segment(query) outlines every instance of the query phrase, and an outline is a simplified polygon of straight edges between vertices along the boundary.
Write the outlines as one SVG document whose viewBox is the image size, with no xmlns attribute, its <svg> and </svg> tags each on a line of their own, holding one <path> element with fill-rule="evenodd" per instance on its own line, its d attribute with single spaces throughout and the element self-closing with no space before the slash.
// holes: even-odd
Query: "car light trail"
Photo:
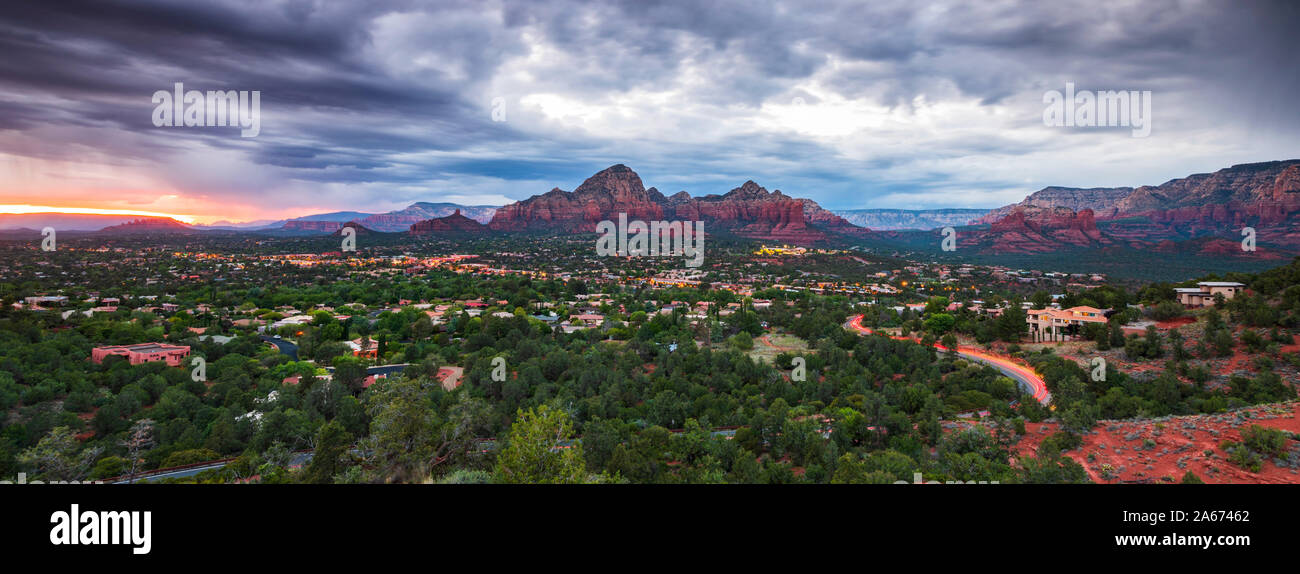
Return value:
<svg viewBox="0 0 1300 574">
<path fill-rule="evenodd" d="M 959 345 L 955 352 L 960 356 L 992 366 L 1029 386 L 1032 390 L 1033 397 L 1041 403 L 1045 405 L 1050 402 L 1051 396 L 1046 387 L 1045 381 L 1030 368 L 1015 362 L 1008 357 L 990 354 L 977 350 L 972 347 Z M 852 316 L 846 326 L 864 335 L 871 335 L 875 332 L 862 325 L 863 314 Z M 896 340 L 907 340 L 920 343 L 916 338 L 897 336 L 890 336 Z M 945 351 L 950 349 L 935 343 L 934 348 Z"/>
</svg>

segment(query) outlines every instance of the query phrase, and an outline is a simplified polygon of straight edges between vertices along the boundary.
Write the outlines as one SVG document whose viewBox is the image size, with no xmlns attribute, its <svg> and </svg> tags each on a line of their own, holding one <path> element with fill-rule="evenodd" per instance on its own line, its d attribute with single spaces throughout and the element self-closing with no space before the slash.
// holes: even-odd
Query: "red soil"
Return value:
<svg viewBox="0 0 1300 574">
<path fill-rule="evenodd" d="M 1252 473 L 1227 461 L 1227 454 L 1219 446 L 1222 441 L 1240 441 L 1240 429 L 1253 424 L 1300 433 L 1300 403 L 1258 406 L 1229 413 L 1172 417 L 1159 420 L 1103 421 L 1083 437 L 1083 446 L 1065 453 L 1084 467 L 1092 481 L 1100 483 L 1136 482 L 1178 482 L 1186 471 L 1190 470 L 1207 483 L 1300 483 L 1300 469 L 1278 467 L 1272 460 L 1265 460 L 1259 473 Z M 1057 423 L 1026 423 L 1027 434 L 1014 449 L 1017 453 L 1028 454 L 1034 453 L 1042 440 L 1058 430 Z M 1144 444 L 1149 438 L 1155 445 L 1147 449 Z M 1205 455 L 1206 450 L 1213 453 L 1210 458 Z"/>
</svg>

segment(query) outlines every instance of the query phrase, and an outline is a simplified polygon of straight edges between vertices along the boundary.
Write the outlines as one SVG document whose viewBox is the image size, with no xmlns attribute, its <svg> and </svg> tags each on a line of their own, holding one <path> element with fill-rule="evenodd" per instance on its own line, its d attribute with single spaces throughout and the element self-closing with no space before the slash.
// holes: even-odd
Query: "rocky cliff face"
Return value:
<svg viewBox="0 0 1300 574">
<path fill-rule="evenodd" d="M 1167 182 L 1158 186 L 1143 186 L 1136 189 L 1128 196 L 1116 204 L 1117 214 L 1131 214 L 1144 212 L 1173 210 L 1177 208 L 1232 204 L 1244 205 L 1300 203 L 1300 160 L 1235 165 L 1209 174 L 1197 174 Z"/>
<path fill-rule="evenodd" d="M 806 218 L 802 201 L 785 195 L 779 191 L 770 192 L 753 181 L 748 181 L 738 187 L 721 196 L 713 194 L 697 198 L 681 199 L 671 204 L 672 219 L 691 221 L 702 220 L 706 222 L 706 230 L 711 227 L 724 229 L 741 236 L 765 240 L 798 243 L 811 243 L 826 239 L 826 234 L 822 230 L 812 226 Z"/>
<path fill-rule="evenodd" d="M 429 219 L 412 224 L 407 231 L 413 235 L 454 235 L 458 236 L 469 235 L 479 235 L 490 232 L 487 226 L 463 215 L 458 208 L 450 215 L 444 217 Z"/>
<path fill-rule="evenodd" d="M 555 188 L 545 194 L 537 196 L 499 208 L 489 223 L 491 229 L 499 231 L 550 230 L 569 232 L 594 232 L 597 223 L 603 220 L 616 220 L 619 212 L 627 213 L 629 220 L 664 220 L 664 207 L 654 200 L 663 197 L 657 190 L 646 190 L 637 174 L 621 163 L 601 171 L 589 178 L 572 193 Z"/>
<path fill-rule="evenodd" d="M 825 240 L 829 231 L 841 233 L 863 231 L 809 200 L 792 198 L 778 191 L 770 192 L 751 180 L 723 195 L 713 194 L 696 198 L 683 191 L 667 197 L 654 188 L 645 189 L 639 175 L 620 163 L 595 174 L 571 193 L 558 189 L 498 209 L 488 227 L 497 231 L 545 230 L 571 232 L 592 232 L 601 220 L 617 221 L 619 213 L 626 213 L 629 220 L 666 220 L 705 221 L 707 230 L 724 230 L 749 238 L 805 244 Z"/>
<path fill-rule="evenodd" d="M 1045 238 L 1058 247 L 1123 243 L 1168 251 L 1171 242 L 1199 239 L 1198 251 L 1207 254 L 1241 254 L 1239 243 L 1244 227 L 1256 228 L 1258 242 L 1290 249 L 1300 249 L 1300 160 L 1235 165 L 1209 174 L 1198 174 L 1152 186 L 1074 190 L 1067 188 L 1049 188 L 1033 194 L 1022 203 L 998 209 L 979 221 L 991 224 L 986 242 L 995 251 L 1025 252 L 1043 250 L 1033 243 Z M 1101 206 L 1094 211 L 1070 206 L 1089 202 Z M 1235 251 L 1224 246 L 1239 245 Z M 1068 213 L 1078 211 L 1072 220 Z M 1210 238 L 1224 239 L 1217 243 Z"/>
<path fill-rule="evenodd" d="M 1034 253 L 1049 252 L 1069 247 L 1101 247 L 1115 242 L 1104 236 L 1097 228 L 1094 211 L 1087 209 L 1077 212 L 1065 207 L 1042 209 L 1019 207 L 1007 216 L 992 224 L 989 230 L 981 234 L 987 247 L 996 252 L 1005 253 Z"/>
<path fill-rule="evenodd" d="M 1134 189 L 1130 187 L 1108 188 L 1074 188 L 1050 186 L 1033 193 L 1019 203 L 1006 206 L 993 210 L 976 220 L 976 223 L 991 224 L 1011 214 L 1017 207 L 1043 209 L 1066 208 L 1076 211 L 1089 209 L 1098 214 L 1107 215 L 1114 213 L 1119 202 L 1133 193 Z"/>
<path fill-rule="evenodd" d="M 797 200 L 801 202 L 803 206 L 804 217 L 811 224 L 843 234 L 854 235 L 863 235 L 870 232 L 868 226 L 856 224 L 841 216 L 825 209 L 811 199 L 802 198 Z"/>
</svg>

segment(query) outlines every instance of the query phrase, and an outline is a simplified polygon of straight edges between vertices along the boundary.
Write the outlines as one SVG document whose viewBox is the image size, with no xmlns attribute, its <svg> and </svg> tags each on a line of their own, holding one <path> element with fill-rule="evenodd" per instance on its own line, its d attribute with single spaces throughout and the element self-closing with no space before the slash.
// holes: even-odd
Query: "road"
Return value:
<svg viewBox="0 0 1300 574">
<path fill-rule="evenodd" d="M 170 478 L 182 478 L 194 476 L 204 471 L 222 468 L 228 464 L 230 460 L 222 460 L 204 464 L 171 470 L 152 471 L 149 473 L 141 473 L 134 478 L 133 482 L 137 483 L 152 482 Z M 312 458 L 312 452 L 295 452 L 290 459 L 290 467 L 297 467 L 305 465 Z M 111 484 L 126 484 L 130 482 L 126 479 L 111 481 Z"/>
<path fill-rule="evenodd" d="M 959 345 L 956 354 L 966 359 L 982 363 L 997 369 L 1020 385 L 1022 389 L 1029 393 L 1042 404 L 1046 405 L 1050 403 L 1051 396 L 1043 379 L 1030 368 L 1015 362 L 1008 357 L 986 353 L 974 347 Z M 859 314 L 852 317 L 844 324 L 845 328 L 854 330 L 863 335 L 869 335 L 874 332 L 860 323 L 864 315 Z M 914 338 L 894 336 L 893 339 L 918 341 Z M 947 348 L 936 343 L 935 348 L 947 352 Z"/>
<path fill-rule="evenodd" d="M 291 360 L 298 361 L 298 346 L 294 343 L 283 339 L 279 337 L 272 337 L 263 335 L 259 338 L 273 345 L 283 354 L 289 356 Z"/>
</svg>

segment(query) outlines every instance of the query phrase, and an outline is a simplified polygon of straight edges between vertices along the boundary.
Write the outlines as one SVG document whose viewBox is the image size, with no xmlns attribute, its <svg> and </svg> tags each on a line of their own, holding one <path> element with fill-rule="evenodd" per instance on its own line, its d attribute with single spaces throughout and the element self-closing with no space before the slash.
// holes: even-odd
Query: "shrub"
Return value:
<svg viewBox="0 0 1300 574">
<path fill-rule="evenodd" d="M 220 459 L 221 457 L 218 453 L 209 449 L 191 449 L 187 450 L 182 450 L 171 454 L 163 463 L 160 467 L 167 468 Z"/>
<path fill-rule="evenodd" d="M 1241 431 L 1242 441 L 1245 446 L 1253 451 L 1274 456 L 1279 456 L 1285 452 L 1287 445 L 1287 434 L 1282 430 L 1255 425 L 1251 425 Z"/>
</svg>

